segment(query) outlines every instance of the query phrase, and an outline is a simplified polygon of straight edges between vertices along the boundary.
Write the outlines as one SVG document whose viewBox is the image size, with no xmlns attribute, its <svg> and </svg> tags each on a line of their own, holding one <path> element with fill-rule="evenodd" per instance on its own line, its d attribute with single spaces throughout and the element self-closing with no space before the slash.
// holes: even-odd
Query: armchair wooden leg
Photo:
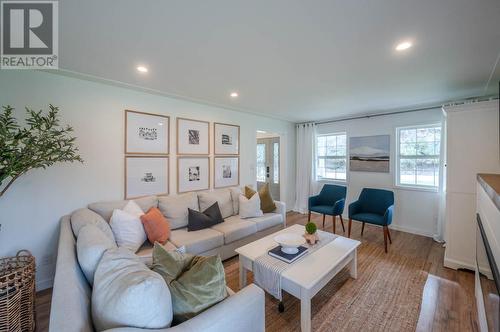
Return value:
<svg viewBox="0 0 500 332">
<path fill-rule="evenodd" d="M 363 235 L 365 225 L 364 221 L 362 224 L 361 235 L 362 237 Z"/>
<path fill-rule="evenodd" d="M 311 211 L 309 211 L 308 214 L 308 222 L 312 221 L 311 220 Z"/>
<path fill-rule="evenodd" d="M 388 238 L 389 239 L 389 243 L 392 244 L 392 241 L 389 228 L 387 227 L 389 226 L 386 226 Z"/>
<path fill-rule="evenodd" d="M 332 216 L 333 226 L 333 232 L 335 235 L 336 231 L 336 216 L 334 215 Z"/>
<path fill-rule="evenodd" d="M 387 226 L 383 226 L 384 242 L 385 253 L 387 253 L 388 252 L 387 247 Z"/>
<path fill-rule="evenodd" d="M 325 227 L 325 214 L 323 214 L 323 230 Z"/>
<path fill-rule="evenodd" d="M 348 228 L 348 238 L 350 238 L 351 232 L 352 223 L 352 219 L 350 218 L 349 217 Z"/>
<path fill-rule="evenodd" d="M 345 234 L 345 229 L 343 221 L 343 219 L 342 215 L 338 215 L 340 216 L 340 219 L 343 231 Z"/>
</svg>

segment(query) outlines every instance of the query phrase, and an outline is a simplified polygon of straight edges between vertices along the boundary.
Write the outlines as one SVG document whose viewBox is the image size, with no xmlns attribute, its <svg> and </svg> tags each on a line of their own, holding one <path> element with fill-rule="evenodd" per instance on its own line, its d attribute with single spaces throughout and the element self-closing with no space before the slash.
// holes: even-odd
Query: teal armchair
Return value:
<svg viewBox="0 0 500 332">
<path fill-rule="evenodd" d="M 390 232 L 388 226 L 392 223 L 392 219 L 394 206 L 394 195 L 392 191 L 384 190 L 380 189 L 364 188 L 361 193 L 358 200 L 350 204 L 348 210 L 349 217 L 348 232 L 348 237 L 350 237 L 351 231 L 352 220 L 356 220 L 362 222 L 361 236 L 363 235 L 365 223 L 367 223 L 382 226 L 384 235 L 384 241 L 385 251 L 387 254 L 387 238 L 391 244 L 392 242 Z"/>
<path fill-rule="evenodd" d="M 323 215 L 323 230 L 325 226 L 325 215 L 331 215 L 333 220 L 333 232 L 336 233 L 336 216 L 340 216 L 340 219 L 343 230 L 345 233 L 345 229 L 342 217 L 342 214 L 344 210 L 346 194 L 346 187 L 337 185 L 325 184 L 319 194 L 320 195 L 309 197 L 308 206 L 309 213 L 308 217 L 308 221 L 312 220 L 311 219 L 311 212 L 315 212 Z"/>
</svg>

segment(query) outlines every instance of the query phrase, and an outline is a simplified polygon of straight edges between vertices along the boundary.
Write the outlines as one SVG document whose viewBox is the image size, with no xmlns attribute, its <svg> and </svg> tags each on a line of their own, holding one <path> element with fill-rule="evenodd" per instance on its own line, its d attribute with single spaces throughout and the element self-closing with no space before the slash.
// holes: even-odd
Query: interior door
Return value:
<svg viewBox="0 0 500 332">
<path fill-rule="evenodd" d="M 258 138 L 257 141 L 257 188 L 260 189 L 260 187 L 266 183 L 268 183 L 272 197 L 276 200 L 280 200 L 280 142 L 279 137 L 273 137 L 271 138 Z"/>
</svg>

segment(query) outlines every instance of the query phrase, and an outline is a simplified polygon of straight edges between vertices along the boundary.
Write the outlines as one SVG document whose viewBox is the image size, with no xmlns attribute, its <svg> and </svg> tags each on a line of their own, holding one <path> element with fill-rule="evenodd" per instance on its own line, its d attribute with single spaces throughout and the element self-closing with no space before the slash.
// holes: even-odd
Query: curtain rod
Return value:
<svg viewBox="0 0 500 332">
<path fill-rule="evenodd" d="M 360 119 L 365 119 L 375 117 L 385 116 L 392 115 L 407 113 L 424 111 L 429 110 L 441 108 L 445 106 L 458 105 L 468 103 L 473 103 L 482 101 L 495 100 L 500 98 L 496 97 L 489 96 L 487 97 L 479 98 L 475 98 L 463 101 L 457 102 L 451 102 L 425 107 L 410 109 L 406 110 L 383 113 L 368 114 L 364 115 L 343 118 L 330 120 L 312 122 L 316 125 L 332 123 Z M 298 123 L 301 124 L 306 124 L 304 123 Z"/>
</svg>

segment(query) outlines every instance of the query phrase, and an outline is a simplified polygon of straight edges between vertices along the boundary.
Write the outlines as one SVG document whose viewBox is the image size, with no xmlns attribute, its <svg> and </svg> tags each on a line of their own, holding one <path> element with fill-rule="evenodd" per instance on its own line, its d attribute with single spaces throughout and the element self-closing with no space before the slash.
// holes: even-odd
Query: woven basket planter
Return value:
<svg viewBox="0 0 500 332">
<path fill-rule="evenodd" d="M 8 257 L 0 259 L 0 332 L 25 331 L 34 331 L 35 327 L 35 259 L 28 250 L 20 250 L 15 257 Z"/>
</svg>

